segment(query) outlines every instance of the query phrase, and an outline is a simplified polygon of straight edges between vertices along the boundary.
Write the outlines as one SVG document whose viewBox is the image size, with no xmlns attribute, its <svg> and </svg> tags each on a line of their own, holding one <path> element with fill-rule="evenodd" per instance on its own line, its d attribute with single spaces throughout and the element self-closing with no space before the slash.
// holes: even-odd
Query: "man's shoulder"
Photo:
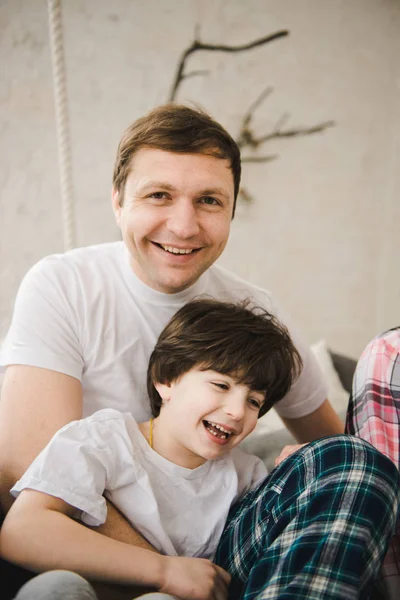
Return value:
<svg viewBox="0 0 400 600">
<path fill-rule="evenodd" d="M 123 252 L 123 242 L 112 242 L 110 243 L 105 243 L 76 248 L 64 253 L 52 254 L 45 257 L 36 264 L 41 265 L 50 265 L 54 264 L 79 267 L 80 265 L 97 264 L 101 265 L 104 260 L 119 260 Z"/>
<path fill-rule="evenodd" d="M 43 258 L 34 265 L 27 274 L 27 279 L 41 277 L 47 279 L 59 279 L 63 280 L 69 277 L 88 278 L 92 272 L 98 274 L 106 269 L 111 277 L 113 272 L 109 267 L 122 262 L 123 256 L 123 246 L 122 242 L 113 242 L 77 248 L 64 253 L 52 254 Z"/>
<path fill-rule="evenodd" d="M 209 293 L 218 299 L 229 301 L 238 301 L 250 299 L 255 304 L 263 306 L 265 308 L 273 310 L 274 304 L 272 293 L 268 290 L 248 281 L 243 278 L 219 265 L 214 265 L 209 269 L 208 288 L 207 293 Z"/>
</svg>

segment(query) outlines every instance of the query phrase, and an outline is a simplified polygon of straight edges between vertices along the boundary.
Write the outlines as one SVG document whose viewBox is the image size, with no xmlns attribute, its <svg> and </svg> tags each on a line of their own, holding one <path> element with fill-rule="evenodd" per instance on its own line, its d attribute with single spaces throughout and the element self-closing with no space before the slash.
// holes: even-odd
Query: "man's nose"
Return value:
<svg viewBox="0 0 400 600">
<path fill-rule="evenodd" d="M 187 239 L 196 236 L 200 230 L 196 208 L 190 200 L 186 199 L 179 199 L 172 207 L 168 218 L 167 225 L 168 229 L 180 239 Z"/>
</svg>

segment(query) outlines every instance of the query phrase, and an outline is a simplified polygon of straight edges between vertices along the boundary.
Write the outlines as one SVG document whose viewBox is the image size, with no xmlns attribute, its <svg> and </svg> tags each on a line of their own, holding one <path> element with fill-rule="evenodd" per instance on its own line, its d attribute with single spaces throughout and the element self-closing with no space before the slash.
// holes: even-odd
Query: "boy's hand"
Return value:
<svg viewBox="0 0 400 600">
<path fill-rule="evenodd" d="M 226 600 L 228 593 L 228 588 L 231 577 L 227 572 L 207 559 L 203 559 L 183 557 L 173 557 L 165 556 L 163 584 L 159 591 L 170 594 L 184 600 Z"/>
</svg>

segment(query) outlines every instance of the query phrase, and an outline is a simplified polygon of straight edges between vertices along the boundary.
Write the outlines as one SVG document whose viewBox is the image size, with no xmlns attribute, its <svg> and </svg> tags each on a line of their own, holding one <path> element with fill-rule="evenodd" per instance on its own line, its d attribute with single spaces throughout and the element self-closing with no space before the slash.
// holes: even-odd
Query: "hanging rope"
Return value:
<svg viewBox="0 0 400 600">
<path fill-rule="evenodd" d="M 75 233 L 75 225 L 73 195 L 71 149 L 69 131 L 69 125 L 65 68 L 62 25 L 61 0 L 48 0 L 49 32 L 52 64 L 53 82 L 58 153 L 60 185 L 62 208 L 62 215 L 64 246 L 65 251 L 72 249 L 76 246 Z"/>
</svg>

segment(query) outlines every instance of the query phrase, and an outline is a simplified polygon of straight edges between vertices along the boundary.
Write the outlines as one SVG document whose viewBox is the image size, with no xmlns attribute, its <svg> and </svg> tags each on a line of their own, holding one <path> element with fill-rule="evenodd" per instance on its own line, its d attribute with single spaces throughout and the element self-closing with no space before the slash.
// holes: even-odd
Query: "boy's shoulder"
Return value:
<svg viewBox="0 0 400 600">
<path fill-rule="evenodd" d="M 230 451 L 228 455 L 236 472 L 238 479 L 238 484 L 239 496 L 253 488 L 264 479 L 268 475 L 268 471 L 263 461 L 256 456 L 244 452 L 239 446 Z"/>
<path fill-rule="evenodd" d="M 258 465 L 260 463 L 264 464 L 262 460 L 258 457 L 252 454 L 250 454 L 245 451 L 240 447 L 234 447 L 229 453 L 235 465 L 240 468 L 247 467 L 254 465 Z"/>
<path fill-rule="evenodd" d="M 95 443 L 97 438 L 97 442 L 106 443 L 106 438 L 114 433 L 117 434 L 125 433 L 128 427 L 137 424 L 131 413 L 122 412 L 112 408 L 103 408 L 89 415 L 70 422 L 65 425 L 56 433 L 54 437 L 63 436 L 76 436 L 86 438 L 89 445 Z"/>
</svg>

